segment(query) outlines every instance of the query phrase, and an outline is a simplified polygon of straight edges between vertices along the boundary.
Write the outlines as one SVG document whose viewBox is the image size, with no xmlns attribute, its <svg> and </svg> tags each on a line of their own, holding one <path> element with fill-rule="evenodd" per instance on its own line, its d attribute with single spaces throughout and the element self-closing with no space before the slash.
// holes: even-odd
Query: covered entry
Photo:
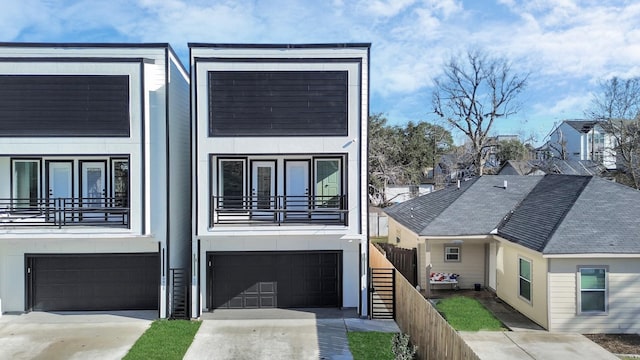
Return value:
<svg viewBox="0 0 640 360">
<path fill-rule="evenodd" d="M 338 251 L 311 251 L 307 252 L 287 251 L 285 252 L 215 252 L 207 254 L 208 267 L 207 286 L 207 305 L 209 309 L 224 308 L 285 308 L 308 307 L 342 307 L 342 284 L 341 275 L 342 253 Z"/>
<path fill-rule="evenodd" d="M 27 310 L 52 311 L 131 310 L 145 310 L 158 309 L 159 293 L 159 255 L 155 253 L 130 253 L 126 254 L 104 254 L 26 255 L 26 287 Z"/>
</svg>

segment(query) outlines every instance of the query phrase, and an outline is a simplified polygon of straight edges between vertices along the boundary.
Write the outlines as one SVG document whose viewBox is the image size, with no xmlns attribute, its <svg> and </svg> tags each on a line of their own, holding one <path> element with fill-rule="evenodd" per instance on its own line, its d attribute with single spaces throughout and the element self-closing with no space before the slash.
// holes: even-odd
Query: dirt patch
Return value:
<svg viewBox="0 0 640 360">
<path fill-rule="evenodd" d="M 631 354 L 640 355 L 640 335 L 634 334 L 585 334 L 585 336 L 610 352 L 616 354 Z"/>
</svg>

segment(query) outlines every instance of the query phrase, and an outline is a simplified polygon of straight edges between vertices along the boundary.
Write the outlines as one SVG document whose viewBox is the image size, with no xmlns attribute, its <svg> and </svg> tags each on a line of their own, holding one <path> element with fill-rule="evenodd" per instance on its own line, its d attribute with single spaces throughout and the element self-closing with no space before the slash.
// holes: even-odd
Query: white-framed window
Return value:
<svg viewBox="0 0 640 360">
<path fill-rule="evenodd" d="M 519 270 L 519 296 L 529 302 L 531 301 L 532 269 L 532 261 L 518 257 L 519 262 L 518 266 Z"/>
<path fill-rule="evenodd" d="M 445 251 L 444 258 L 445 262 L 459 262 L 461 258 L 461 248 L 458 246 L 445 246 Z"/>
<path fill-rule="evenodd" d="M 601 314 L 606 313 L 608 309 L 607 298 L 608 287 L 607 276 L 608 268 L 605 266 L 582 266 L 578 268 L 577 276 L 578 278 L 578 312 L 584 314 Z"/>
</svg>

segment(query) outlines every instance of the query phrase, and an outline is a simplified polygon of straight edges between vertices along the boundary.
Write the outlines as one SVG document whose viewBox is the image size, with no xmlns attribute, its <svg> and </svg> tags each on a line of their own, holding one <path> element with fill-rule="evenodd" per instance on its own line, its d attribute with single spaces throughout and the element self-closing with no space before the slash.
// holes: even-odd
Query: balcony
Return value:
<svg viewBox="0 0 640 360">
<path fill-rule="evenodd" d="M 123 198 L 54 198 L 8 199 L 0 199 L 0 228 L 10 227 L 39 226 L 53 226 L 58 228 L 74 226 L 100 226 L 129 228 L 130 208 L 123 206 Z"/>
<path fill-rule="evenodd" d="M 250 225 L 308 225 L 312 224 L 333 225 L 347 225 L 346 195 L 338 196 L 212 196 L 210 204 L 210 227 L 227 224 Z"/>
</svg>

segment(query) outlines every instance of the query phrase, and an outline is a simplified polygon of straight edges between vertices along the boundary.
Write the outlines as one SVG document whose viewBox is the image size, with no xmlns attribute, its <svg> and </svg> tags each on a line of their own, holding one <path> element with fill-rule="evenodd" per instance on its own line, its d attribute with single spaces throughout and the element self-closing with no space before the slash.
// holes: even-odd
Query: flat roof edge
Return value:
<svg viewBox="0 0 640 360">
<path fill-rule="evenodd" d="M 53 42 L 49 43 L 45 42 L 0 42 L 0 47 L 23 47 L 27 48 L 31 47 L 35 48 L 40 47 L 47 47 L 90 48 L 171 48 L 170 43 L 88 43 L 58 42 Z"/>
<path fill-rule="evenodd" d="M 261 44 L 251 43 L 247 44 L 233 43 L 195 43 L 189 42 L 188 47 L 199 47 L 222 48 L 252 48 L 261 49 L 259 48 L 268 49 L 293 49 L 316 48 L 370 48 L 372 43 L 320 43 L 298 44 Z"/>
</svg>

